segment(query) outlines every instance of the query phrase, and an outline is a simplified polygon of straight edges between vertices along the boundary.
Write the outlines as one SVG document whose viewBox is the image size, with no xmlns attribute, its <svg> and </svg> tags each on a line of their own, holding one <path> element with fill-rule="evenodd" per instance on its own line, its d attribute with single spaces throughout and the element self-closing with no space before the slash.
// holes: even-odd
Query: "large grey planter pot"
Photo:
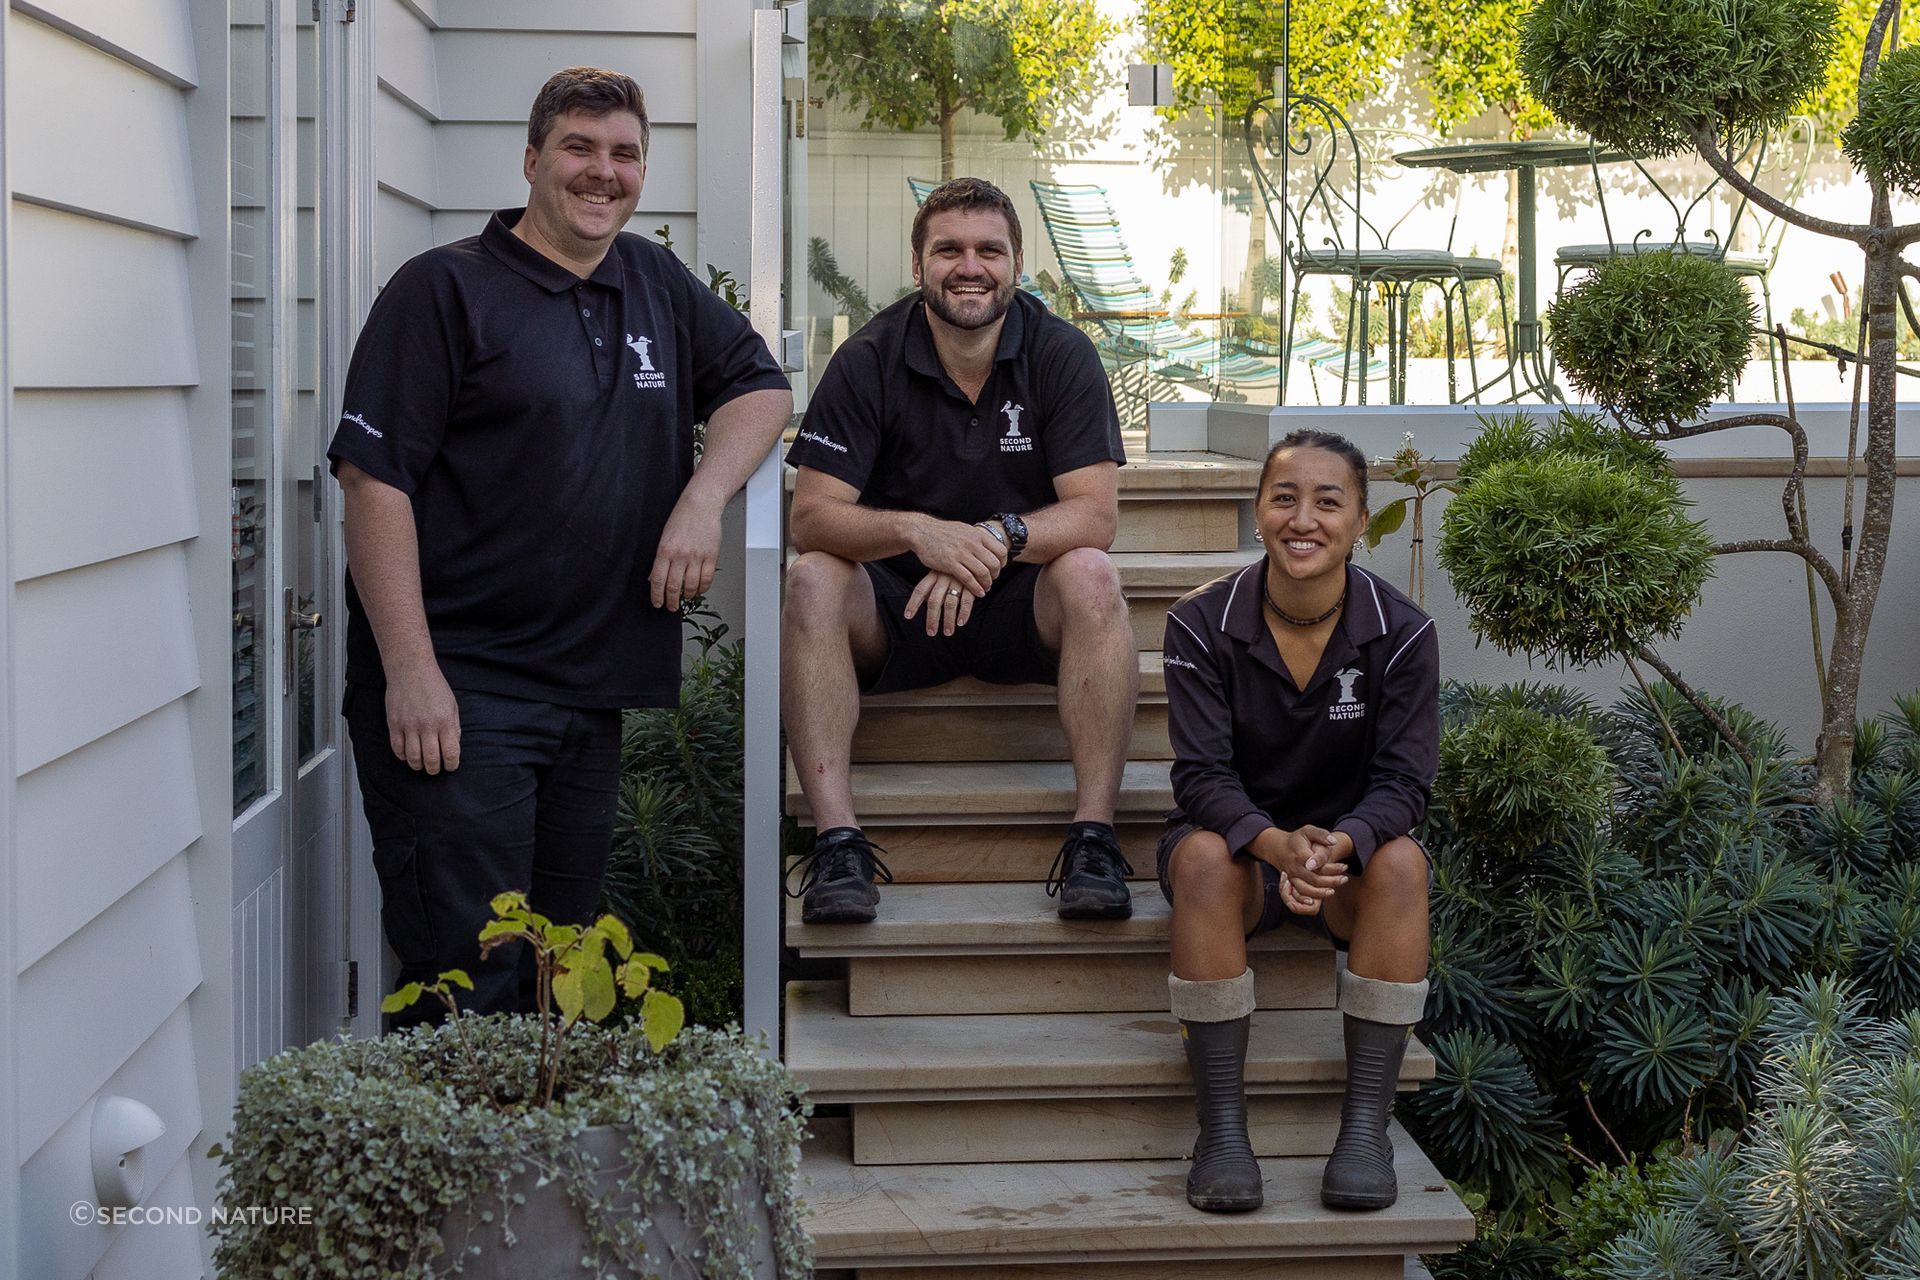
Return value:
<svg viewBox="0 0 1920 1280">
<path fill-rule="evenodd" d="M 478 1205 L 456 1206 L 444 1218 L 439 1234 L 448 1251 L 437 1264 L 445 1275 L 462 1258 L 461 1280 L 560 1280 L 593 1274 L 579 1265 L 590 1249 L 588 1229 L 582 1209 L 574 1204 L 562 1180 L 537 1186 L 537 1174 L 529 1170 L 512 1180 L 507 1195 L 524 1194 L 526 1203 L 514 1207 L 510 1219 L 515 1241 L 510 1248 L 501 1237 L 498 1193 L 489 1190 Z M 691 1260 L 690 1234 L 678 1204 L 650 1205 L 652 1224 L 646 1236 L 648 1270 L 639 1272 L 616 1265 L 605 1274 L 624 1280 L 643 1280 L 652 1275 L 664 1280 L 707 1280 L 708 1272 Z M 765 1204 L 765 1187 L 743 1184 L 734 1193 L 754 1230 L 753 1280 L 778 1280 L 770 1217 Z M 581 1146 L 601 1170 L 600 1186 L 609 1188 L 627 1171 L 624 1131 L 614 1126 L 595 1126 L 582 1133 Z M 480 1221 L 479 1212 L 490 1210 L 496 1215 L 493 1222 Z M 463 1252 L 477 1244 L 482 1251 L 476 1256 Z"/>
</svg>

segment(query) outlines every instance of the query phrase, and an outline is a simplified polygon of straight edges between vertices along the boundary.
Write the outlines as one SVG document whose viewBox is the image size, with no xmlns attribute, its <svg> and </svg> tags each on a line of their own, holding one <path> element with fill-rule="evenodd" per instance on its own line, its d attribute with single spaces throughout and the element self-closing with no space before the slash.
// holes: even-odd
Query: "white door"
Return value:
<svg viewBox="0 0 1920 1280">
<path fill-rule="evenodd" d="M 340 323 L 323 285 L 337 218 L 326 145 L 341 103 L 333 75 L 348 46 L 318 0 L 234 0 L 231 10 L 232 449 L 234 918 L 233 922 L 235 1053 L 242 1069 L 288 1046 L 333 1033 L 346 1015 L 344 922 L 346 871 L 339 817 L 342 761 L 339 724 L 335 493 L 323 461 L 336 394 L 328 327 Z"/>
</svg>

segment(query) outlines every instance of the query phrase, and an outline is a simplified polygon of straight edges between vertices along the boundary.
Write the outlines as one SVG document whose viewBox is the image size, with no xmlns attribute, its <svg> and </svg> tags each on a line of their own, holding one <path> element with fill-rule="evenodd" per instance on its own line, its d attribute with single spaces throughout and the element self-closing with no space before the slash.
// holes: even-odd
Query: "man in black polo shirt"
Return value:
<svg viewBox="0 0 1920 1280">
<path fill-rule="evenodd" d="M 1137 654 L 1115 570 L 1105 552 L 1117 527 L 1117 467 L 1125 461 L 1117 416 L 1098 354 L 1084 335 L 1014 287 L 1022 268 L 1020 223 L 1007 195 L 983 180 L 962 177 L 935 189 L 917 212 L 911 236 L 916 293 L 884 310 L 838 350 L 814 393 L 788 460 L 800 469 L 791 507 L 791 539 L 801 554 L 787 572 L 782 647 L 783 716 L 791 751 L 818 833 L 799 887 L 806 921 L 870 921 L 877 912 L 876 876 L 891 878 L 854 818 L 849 751 L 861 694 L 921 688 L 969 675 L 994 683 L 1054 683 L 1077 783 L 1076 813 L 1047 884 L 1065 918 L 1119 918 L 1130 913 L 1126 865 L 1111 828 L 1138 686 Z"/>
<path fill-rule="evenodd" d="M 528 891 L 533 909 L 559 921 L 587 921 L 596 909 L 610 846 L 619 772 L 620 708 L 678 703 L 681 600 L 707 590 L 720 547 L 722 508 L 774 443 L 792 413 L 786 380 L 755 333 L 662 246 L 622 232 L 641 193 L 649 128 L 643 95 L 628 76 L 587 67 L 558 72 L 534 100 L 524 160 L 528 208 L 497 212 L 481 235 L 432 250 L 401 266 L 373 306 L 349 367 L 341 420 L 329 454 L 345 494 L 349 624 L 345 709 L 382 889 L 382 922 L 406 983 L 464 967 L 476 984 L 462 1006 L 480 1013 L 529 1007 L 531 967 L 517 945 L 480 962 L 475 941 L 496 893 Z M 704 456 L 694 470 L 693 425 L 708 422 Z"/>
</svg>

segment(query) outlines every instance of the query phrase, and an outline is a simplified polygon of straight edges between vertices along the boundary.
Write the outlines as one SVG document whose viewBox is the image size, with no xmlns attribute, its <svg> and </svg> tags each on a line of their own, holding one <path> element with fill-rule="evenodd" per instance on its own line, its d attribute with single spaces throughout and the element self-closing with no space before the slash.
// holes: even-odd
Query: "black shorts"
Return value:
<svg viewBox="0 0 1920 1280">
<path fill-rule="evenodd" d="M 1290 922 L 1328 939 L 1339 949 L 1344 950 L 1348 942 L 1333 934 L 1326 923 L 1323 914 L 1301 915 L 1287 906 L 1280 890 L 1280 872 L 1270 864 L 1259 862 L 1263 887 L 1261 916 L 1246 937 L 1251 938 L 1270 931 Z M 1157 876 L 1164 897 L 1170 905 L 1174 901 L 1169 872 L 1172 853 L 1182 841 L 1201 828 L 1176 810 L 1168 819 L 1156 851 Z M 1432 877 L 1432 857 L 1416 839 L 1416 844 L 1427 858 L 1430 886 Z M 1254 860 L 1251 854 L 1242 852 L 1235 855 L 1236 860 Z M 1363 869 L 1356 862 L 1349 874 L 1359 875 Z"/>
<path fill-rule="evenodd" d="M 927 688 L 966 676 L 997 684 L 1057 683 L 1058 659 L 1041 643 L 1034 612 L 1034 594 L 1040 566 L 1016 563 L 1006 566 L 985 597 L 975 601 L 968 622 L 951 636 L 925 634 L 926 608 L 939 608 L 941 601 L 926 602 L 911 621 L 903 615 L 916 583 L 909 581 L 882 562 L 864 563 L 888 637 L 888 653 L 880 670 L 861 692 L 875 694 Z"/>
</svg>

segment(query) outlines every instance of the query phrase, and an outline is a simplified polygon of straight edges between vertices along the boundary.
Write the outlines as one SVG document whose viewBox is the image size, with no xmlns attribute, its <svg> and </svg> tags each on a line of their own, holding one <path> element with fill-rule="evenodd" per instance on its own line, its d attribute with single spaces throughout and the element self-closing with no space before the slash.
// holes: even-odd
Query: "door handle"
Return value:
<svg viewBox="0 0 1920 1280">
<path fill-rule="evenodd" d="M 288 610 L 288 627 L 290 631 L 307 631 L 319 629 L 323 622 L 323 615 L 319 612 L 305 612 L 297 610 Z"/>
</svg>

